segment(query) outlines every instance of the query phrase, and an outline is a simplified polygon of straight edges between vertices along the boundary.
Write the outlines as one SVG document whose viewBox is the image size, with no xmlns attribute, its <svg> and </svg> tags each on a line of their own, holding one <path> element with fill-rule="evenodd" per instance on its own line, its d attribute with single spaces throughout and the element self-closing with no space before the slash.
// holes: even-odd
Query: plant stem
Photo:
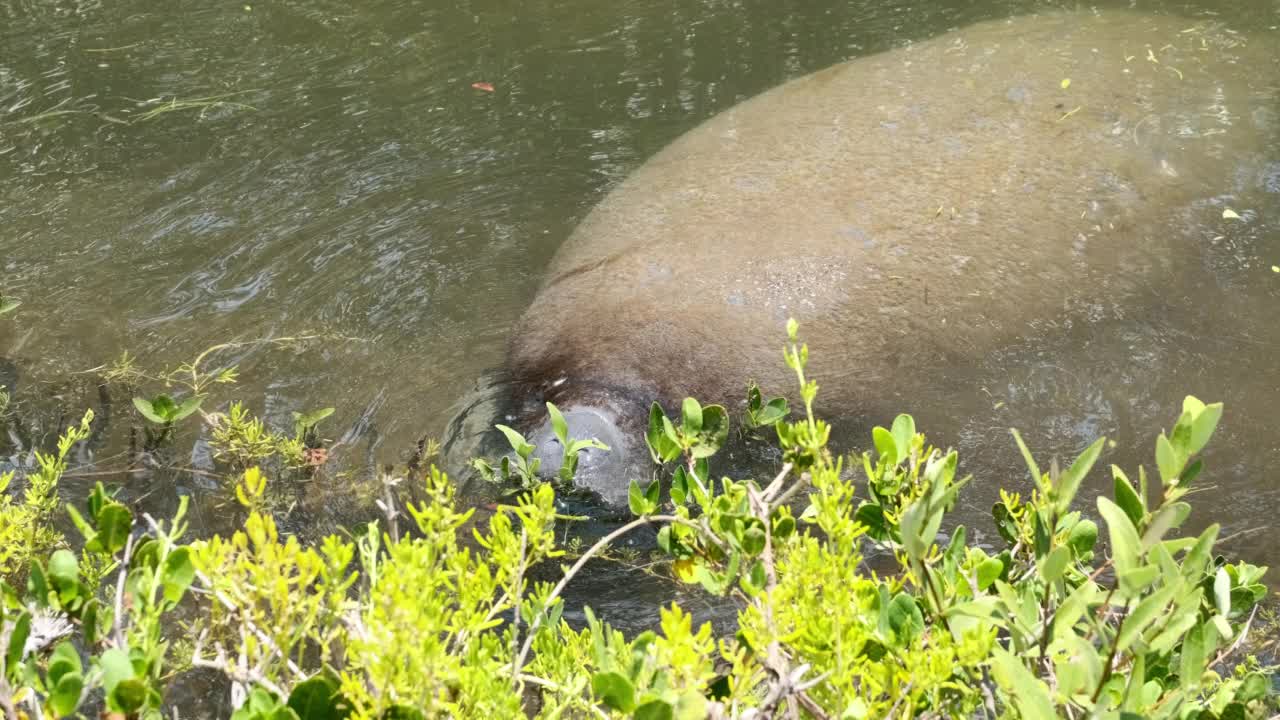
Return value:
<svg viewBox="0 0 1280 720">
<path fill-rule="evenodd" d="M 606 535 L 585 552 L 565 574 L 547 597 L 546 602 L 548 606 L 562 594 L 567 585 L 589 560 L 618 538 L 637 528 L 659 522 L 668 522 L 687 523 L 682 518 L 666 515 L 652 515 L 638 518 Z M 539 613 L 530 626 L 528 633 L 512 668 L 513 673 L 518 674 L 523 667 L 537 632 L 541 627 L 545 613 Z"/>
</svg>

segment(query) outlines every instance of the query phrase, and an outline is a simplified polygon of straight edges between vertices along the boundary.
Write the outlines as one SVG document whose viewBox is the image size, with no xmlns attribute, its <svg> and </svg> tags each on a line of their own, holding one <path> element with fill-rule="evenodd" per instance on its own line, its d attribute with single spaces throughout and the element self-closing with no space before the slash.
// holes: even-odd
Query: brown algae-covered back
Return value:
<svg viewBox="0 0 1280 720">
<path fill-rule="evenodd" d="M 1212 22 L 1118 11 L 1031 14 L 977 25 L 824 70 L 782 85 L 716 116 L 673 142 L 609 194 L 562 247 L 539 294 L 514 333 L 510 363 L 517 379 L 542 384 L 549 396 L 572 400 L 575 389 L 599 383 L 648 399 L 673 400 L 689 393 L 720 402 L 737 399 L 750 377 L 784 391 L 792 386 L 779 349 L 786 317 L 801 320 L 829 401 L 858 395 L 872 382 L 903 368 L 927 368 L 934 359 L 981 356 L 1042 320 L 1070 315 L 1119 313 L 1134 294 L 1195 258 L 1203 228 L 1222 219 L 1215 198 L 1249 190 L 1237 182 L 1276 132 L 1280 59 L 1272 39 L 1247 37 Z"/>
</svg>

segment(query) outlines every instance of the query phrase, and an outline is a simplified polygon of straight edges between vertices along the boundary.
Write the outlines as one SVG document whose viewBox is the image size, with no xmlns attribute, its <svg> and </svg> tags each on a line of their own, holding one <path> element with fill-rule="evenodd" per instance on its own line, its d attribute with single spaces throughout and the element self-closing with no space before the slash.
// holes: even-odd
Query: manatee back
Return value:
<svg viewBox="0 0 1280 720">
<path fill-rule="evenodd" d="M 608 195 L 562 247 L 512 343 L 511 366 L 517 377 L 573 394 L 574 388 L 601 383 L 646 397 L 674 399 L 690 393 L 718 402 L 739 397 L 749 377 L 785 390 L 791 384 L 778 352 L 784 321 L 793 315 L 805 325 L 823 383 L 839 400 L 902 368 L 925 368 L 942 357 L 979 356 L 1037 326 L 1079 314 L 1116 314 L 1194 259 L 1205 227 L 1222 218 L 1215 199 L 1234 192 L 1274 133 L 1280 59 L 1274 44 L 1204 22 L 1127 12 L 1107 11 L 1022 16 L 978 25 L 874 56 L 854 60 L 782 85 L 708 120 L 664 149 Z"/>
</svg>

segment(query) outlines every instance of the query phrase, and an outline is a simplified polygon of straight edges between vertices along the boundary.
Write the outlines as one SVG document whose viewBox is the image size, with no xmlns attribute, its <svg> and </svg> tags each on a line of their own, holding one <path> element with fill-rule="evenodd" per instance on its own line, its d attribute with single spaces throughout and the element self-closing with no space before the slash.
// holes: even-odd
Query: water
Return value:
<svg viewBox="0 0 1280 720">
<path fill-rule="evenodd" d="M 370 465 L 400 461 L 422 436 L 440 436 L 452 406 L 486 369 L 496 368 L 553 252 L 600 196 L 670 140 L 721 110 L 794 76 L 973 22 L 1048 5 L 1030 0 L 664 0 L 439 3 L 409 0 L 195 3 L 188 0 L 0 0 L 0 290 L 24 300 L 20 312 L 0 320 L 0 354 L 19 369 L 23 438 L 0 439 L 0 457 L 51 434 L 84 404 L 100 404 L 89 372 L 129 350 L 148 369 L 174 365 L 221 341 L 323 333 L 327 338 L 292 349 L 252 348 L 217 356 L 241 367 L 236 396 L 284 427 L 291 411 L 335 406 L 325 434 L 342 440 L 334 466 L 303 492 L 294 527 L 323 529 L 366 517 Z M 1018 484 L 1024 476 L 1004 430 L 1017 425 L 1043 453 L 1072 453 L 1100 432 L 1140 448 L 1147 460 L 1154 430 L 1171 424 L 1182 393 L 1228 401 L 1228 415 L 1208 465 L 1215 491 L 1196 496 L 1199 522 L 1224 522 L 1228 550 L 1249 561 L 1278 564 L 1275 407 L 1280 406 L 1279 329 L 1272 319 L 1280 284 L 1280 157 L 1272 152 L 1265 202 L 1208 247 L 1184 286 L 1152 289 L 1159 301 L 1119 321 L 1056 329 L 900 394 L 903 404 L 991 480 L 965 502 L 975 519 L 986 513 L 996 481 Z M 72 492 L 97 478 L 123 486 L 126 496 L 171 504 L 175 491 L 196 494 L 200 528 L 222 529 L 211 480 L 181 473 L 82 475 L 67 484 Z M 1154 12 L 1221 16 L 1236 27 L 1276 33 L 1280 1 L 1124 3 Z M 89 472 L 115 469 L 129 437 L 123 423 L 110 427 Z M 623 577 L 601 580 L 629 603 L 643 603 Z M 202 466 L 198 448 L 175 464 Z"/>
</svg>

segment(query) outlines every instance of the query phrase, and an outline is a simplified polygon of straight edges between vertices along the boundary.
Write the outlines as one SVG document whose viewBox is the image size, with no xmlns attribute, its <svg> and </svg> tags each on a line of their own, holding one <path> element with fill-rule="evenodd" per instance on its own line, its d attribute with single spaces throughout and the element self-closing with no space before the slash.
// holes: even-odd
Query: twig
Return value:
<svg viewBox="0 0 1280 720">
<path fill-rule="evenodd" d="M 128 646 L 123 633 L 124 620 L 123 607 L 126 580 L 134 544 L 134 537 L 131 533 L 127 539 L 125 549 L 117 582 L 113 619 L 116 647 L 124 649 Z"/>
<path fill-rule="evenodd" d="M 1236 640 L 1230 646 L 1219 653 L 1215 658 L 1206 668 L 1211 668 L 1224 660 L 1232 653 L 1239 648 L 1247 636 L 1259 607 L 1255 605 L 1249 617 Z"/>
<path fill-rule="evenodd" d="M 13 692 L 8 683 L 4 673 L 0 673 L 0 707 L 4 712 L 4 717 L 8 720 L 20 720 L 13 702 Z M 4 666 L 3 658 L 0 658 L 0 670 L 5 670 Z"/>
<path fill-rule="evenodd" d="M 223 649 L 219 645 L 216 658 L 212 660 L 204 659 L 203 654 L 203 646 L 207 633 L 206 629 L 196 640 L 192 655 L 191 663 L 193 667 L 200 667 L 218 670 L 234 682 L 247 686 L 257 684 L 271 692 L 280 698 L 287 698 L 288 694 L 259 671 L 246 668 L 237 668 L 229 662 Z"/>
<path fill-rule="evenodd" d="M 540 677 L 532 675 L 521 673 L 518 678 L 523 682 L 527 682 L 556 692 L 568 692 L 568 690 L 562 686 Z M 587 706 L 599 717 L 609 720 L 609 715 L 593 704 Z"/>
<path fill-rule="evenodd" d="M 520 560 L 512 584 L 512 590 L 507 594 L 512 597 L 513 613 L 510 651 L 514 655 L 519 639 L 521 592 L 527 557 L 528 534 L 526 529 L 522 528 L 521 533 Z M 519 690 L 521 674 L 519 664 L 512 664 L 512 687 Z M 532 639 L 532 626 L 529 639 Z"/>
<path fill-rule="evenodd" d="M 903 690 L 902 690 L 894 704 L 886 714 L 885 718 L 891 718 L 894 713 L 902 702 L 909 694 L 913 687 L 913 681 L 909 681 Z"/>
<path fill-rule="evenodd" d="M 590 559 L 618 538 L 637 528 L 659 522 L 673 522 L 686 523 L 683 519 L 675 516 L 659 515 L 641 517 L 617 529 L 604 537 L 587 550 L 565 574 L 547 597 L 546 602 L 548 606 L 563 592 L 568 583 Z M 533 641 L 546 613 L 539 613 L 531 624 L 528 634 L 514 663 L 514 672 L 519 672 L 523 667 Z"/>
</svg>

